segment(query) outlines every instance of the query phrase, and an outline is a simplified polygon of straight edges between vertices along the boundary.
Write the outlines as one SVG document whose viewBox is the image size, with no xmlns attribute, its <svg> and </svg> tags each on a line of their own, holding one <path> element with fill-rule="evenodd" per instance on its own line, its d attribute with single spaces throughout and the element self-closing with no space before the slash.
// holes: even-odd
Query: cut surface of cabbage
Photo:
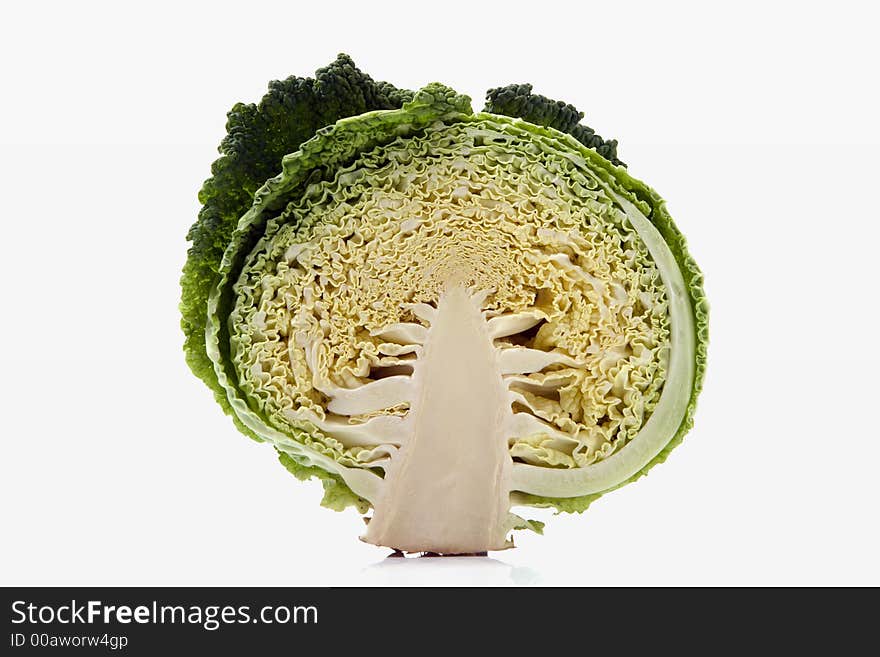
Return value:
<svg viewBox="0 0 880 657">
<path fill-rule="evenodd" d="M 344 121 L 286 160 L 284 173 L 265 187 L 226 255 L 222 280 L 209 304 L 208 349 L 237 418 L 251 431 L 300 463 L 332 472 L 375 509 L 363 540 L 401 550 L 464 554 L 509 547 L 508 532 L 521 520 L 510 514 L 511 504 L 532 497 L 569 498 L 604 492 L 634 477 L 657 457 L 685 423 L 695 383 L 696 329 L 690 292 L 674 252 L 637 199 L 624 189 L 570 138 L 520 121 L 432 105 L 418 96 L 408 107 L 363 118 L 369 129 Z M 339 163 L 314 172 L 323 149 L 333 149 Z"/>
</svg>

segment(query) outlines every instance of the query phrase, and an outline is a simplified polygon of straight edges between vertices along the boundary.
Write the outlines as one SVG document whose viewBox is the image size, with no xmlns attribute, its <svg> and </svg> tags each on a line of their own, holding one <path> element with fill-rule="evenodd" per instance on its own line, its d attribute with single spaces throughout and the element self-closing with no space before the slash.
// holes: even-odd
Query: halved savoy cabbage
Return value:
<svg viewBox="0 0 880 657">
<path fill-rule="evenodd" d="M 370 79 L 342 55 L 313 79 L 294 78 L 274 83 L 260 105 L 237 105 L 229 114 L 228 135 L 199 198 L 205 206 L 189 235 L 192 243 L 182 282 L 187 361 L 246 435 L 271 444 L 293 475 L 323 480 L 327 507 L 373 510 L 363 540 L 401 550 L 457 554 L 509 548 L 511 529 L 542 527 L 511 513 L 513 505 L 583 511 L 597 497 L 639 477 L 669 454 L 690 427 L 706 361 L 707 309 L 700 273 L 658 194 L 629 175 L 616 156 L 616 146 L 579 123 L 582 115 L 571 106 L 532 94 L 529 84 L 493 89 L 485 112 L 473 113 L 469 99 L 438 83 L 413 93 Z"/>
</svg>

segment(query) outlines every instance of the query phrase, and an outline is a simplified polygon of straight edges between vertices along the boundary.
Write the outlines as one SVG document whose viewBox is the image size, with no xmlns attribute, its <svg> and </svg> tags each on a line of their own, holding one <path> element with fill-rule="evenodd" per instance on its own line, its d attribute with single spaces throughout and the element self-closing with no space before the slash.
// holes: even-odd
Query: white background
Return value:
<svg viewBox="0 0 880 657">
<path fill-rule="evenodd" d="M 701 3 L 638 7 L 633 3 L 434 3 L 147 3 L 6 3 L 0 13 L 0 192 L 2 199 L 0 394 L 2 409 L 0 585 L 143 585 L 538 584 L 555 585 L 880 584 L 880 489 L 878 251 L 880 194 L 877 18 L 861 3 Z M 605 497 L 582 516 L 549 516 L 545 536 L 520 535 L 516 549 L 477 559 L 384 561 L 387 551 L 357 541 L 363 523 L 354 511 L 338 514 L 319 507 L 320 484 L 298 482 L 278 465 L 271 449 L 242 438 L 184 364 L 177 307 L 186 233 L 199 208 L 196 196 L 224 133 L 225 113 L 236 100 L 259 101 L 270 79 L 310 74 L 345 50 L 369 74 L 412 89 L 437 79 L 472 95 L 478 109 L 487 87 L 531 80 L 537 92 L 574 103 L 602 135 L 617 138 L 631 173 L 661 191 L 703 271 L 712 308 L 709 371 L 693 431 L 670 459 L 647 478 Z"/>
</svg>

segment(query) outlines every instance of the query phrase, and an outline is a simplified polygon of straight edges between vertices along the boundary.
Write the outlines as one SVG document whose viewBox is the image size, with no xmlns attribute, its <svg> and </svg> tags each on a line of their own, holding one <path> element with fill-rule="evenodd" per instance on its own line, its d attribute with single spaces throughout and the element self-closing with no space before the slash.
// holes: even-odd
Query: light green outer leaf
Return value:
<svg viewBox="0 0 880 657">
<path fill-rule="evenodd" d="M 555 508 L 560 512 L 583 512 L 598 498 L 646 475 L 653 466 L 666 460 L 673 449 L 681 443 L 686 433 L 693 427 L 697 398 L 702 389 L 705 376 L 708 345 L 708 321 L 709 307 L 703 286 L 703 274 L 688 251 L 685 238 L 675 224 L 666 207 L 665 202 L 656 191 L 644 183 L 632 177 L 624 167 L 613 165 L 595 152 L 583 146 L 572 137 L 549 128 L 526 124 L 529 130 L 538 134 L 552 134 L 589 161 L 594 173 L 637 207 L 659 231 L 677 262 L 689 295 L 694 318 L 695 346 L 695 366 L 693 386 L 683 420 L 675 434 L 659 454 L 631 477 L 599 493 L 569 498 L 551 498 L 516 492 L 512 497 L 513 504 Z M 500 120 L 505 117 L 493 117 Z"/>
<path fill-rule="evenodd" d="M 693 314 L 682 276 L 674 257 L 657 229 L 632 203 L 609 188 L 608 193 L 625 212 L 631 225 L 649 251 L 659 271 L 666 289 L 671 326 L 669 359 L 661 396 L 650 416 L 635 438 L 606 458 L 583 468 L 557 469 L 522 463 L 514 463 L 512 490 L 548 497 L 568 497 L 572 492 L 579 496 L 605 491 L 637 472 L 654 458 L 664 447 L 683 419 L 693 385 L 695 341 Z"/>
<path fill-rule="evenodd" d="M 267 222 L 282 206 L 290 194 L 306 186 L 316 170 L 332 172 L 365 150 L 415 132 L 437 121 L 451 122 L 487 120 L 558 141 L 566 149 L 582 157 L 596 176 L 639 209 L 658 230 L 676 259 L 689 294 L 694 316 L 696 347 L 694 382 L 684 419 L 673 437 L 655 458 L 630 478 L 599 493 L 569 498 L 544 497 L 517 492 L 511 497 L 514 504 L 556 508 L 560 511 L 581 512 L 600 496 L 642 476 L 654 465 L 664 461 L 692 426 L 696 403 L 704 379 L 708 339 L 708 304 L 705 297 L 702 274 L 687 250 L 685 239 L 674 223 L 659 195 L 651 188 L 634 178 L 622 167 L 614 165 L 570 136 L 553 129 L 498 115 L 485 113 L 473 114 L 467 98 L 442 85 L 433 84 L 418 92 L 412 101 L 399 110 L 382 110 L 344 119 L 321 130 L 298 151 L 283 158 L 283 173 L 269 181 L 256 194 L 253 207 L 242 218 L 223 259 L 220 279 L 209 302 L 209 320 L 206 333 L 207 348 L 219 380 L 239 418 L 254 434 L 272 442 L 303 468 L 322 468 L 345 482 L 353 491 L 352 497 L 374 499 L 382 479 L 371 471 L 345 467 L 271 428 L 248 405 L 238 386 L 234 368 L 225 347 L 228 343 L 225 321 L 233 302 L 231 289 L 244 260 Z"/>
<path fill-rule="evenodd" d="M 299 480 L 304 481 L 317 476 L 324 486 L 324 496 L 321 502 L 322 505 L 333 510 L 341 511 L 350 506 L 355 507 L 359 513 L 363 514 L 367 512 L 371 506 L 369 501 L 354 494 L 341 478 L 319 468 L 303 466 L 288 454 L 279 451 L 279 461 L 285 468 Z"/>
</svg>

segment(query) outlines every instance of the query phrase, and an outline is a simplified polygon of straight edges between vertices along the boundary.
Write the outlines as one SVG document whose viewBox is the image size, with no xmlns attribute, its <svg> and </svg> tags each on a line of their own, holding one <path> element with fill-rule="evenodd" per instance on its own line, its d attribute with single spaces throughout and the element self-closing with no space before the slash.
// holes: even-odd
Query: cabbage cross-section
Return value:
<svg viewBox="0 0 880 657">
<path fill-rule="evenodd" d="M 332 472 L 375 509 L 364 540 L 398 549 L 447 553 L 477 552 L 509 546 L 508 532 L 523 522 L 510 513 L 511 505 L 600 493 L 624 483 L 652 463 L 687 421 L 697 377 L 699 315 L 692 304 L 692 277 L 646 212 L 646 204 L 615 177 L 626 175 L 566 135 L 517 120 L 471 112 L 466 99 L 437 84 L 420 92 L 401 110 L 375 112 L 338 122 L 285 159 L 283 173 L 266 184 L 241 222 L 224 257 L 220 280 L 210 301 L 206 344 L 221 383 L 240 422 L 299 464 Z"/>
</svg>

